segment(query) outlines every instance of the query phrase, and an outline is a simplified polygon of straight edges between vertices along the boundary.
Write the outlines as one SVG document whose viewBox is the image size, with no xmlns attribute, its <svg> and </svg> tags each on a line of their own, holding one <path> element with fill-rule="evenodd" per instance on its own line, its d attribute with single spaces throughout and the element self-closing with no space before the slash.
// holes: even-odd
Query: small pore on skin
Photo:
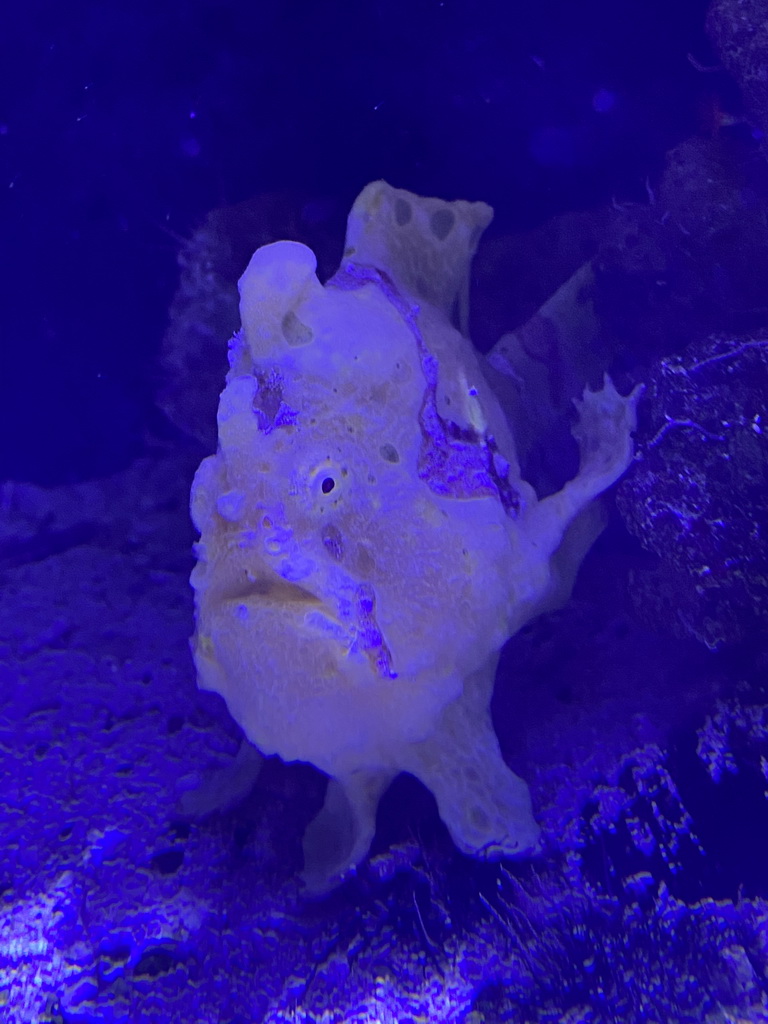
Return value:
<svg viewBox="0 0 768 1024">
<path fill-rule="evenodd" d="M 391 443 L 385 443 L 380 446 L 379 453 L 384 460 L 391 463 L 398 463 L 400 459 L 397 449 Z"/>
</svg>

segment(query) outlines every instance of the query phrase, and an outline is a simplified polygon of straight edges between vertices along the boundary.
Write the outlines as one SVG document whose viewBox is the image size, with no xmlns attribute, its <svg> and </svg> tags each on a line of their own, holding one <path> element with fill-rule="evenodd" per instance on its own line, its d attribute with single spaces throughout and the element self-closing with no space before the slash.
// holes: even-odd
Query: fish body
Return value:
<svg viewBox="0 0 768 1024">
<path fill-rule="evenodd" d="M 491 211 L 483 204 L 423 199 L 377 181 L 363 190 L 350 215 L 345 254 L 337 274 L 322 286 L 311 250 L 295 242 L 278 242 L 257 250 L 240 282 L 241 329 L 230 344 L 230 369 L 218 412 L 219 450 L 200 465 L 192 490 L 192 516 L 201 535 L 192 582 L 196 597 L 195 659 L 200 686 L 220 692 L 248 737 L 263 753 L 314 763 L 331 777 L 325 807 L 305 835 L 305 881 L 314 890 L 326 890 L 363 859 L 372 840 L 378 798 L 395 775 L 408 770 L 430 787 L 457 846 L 477 856 L 516 856 L 534 850 L 539 839 L 526 784 L 503 764 L 488 708 L 498 654 L 505 640 L 540 611 L 561 599 L 589 543 L 566 539 L 595 496 L 619 476 L 630 460 L 635 397 L 619 397 L 608 380 L 602 392 L 585 392 L 577 433 L 583 457 L 578 477 L 542 502 L 520 475 L 513 435 L 471 343 L 463 333 L 469 262 Z"/>
</svg>

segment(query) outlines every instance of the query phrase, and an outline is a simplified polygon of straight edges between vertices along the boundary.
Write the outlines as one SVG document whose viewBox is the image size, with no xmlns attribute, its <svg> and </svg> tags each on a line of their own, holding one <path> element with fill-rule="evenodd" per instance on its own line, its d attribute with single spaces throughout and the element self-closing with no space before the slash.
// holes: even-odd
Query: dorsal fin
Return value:
<svg viewBox="0 0 768 1024">
<path fill-rule="evenodd" d="M 375 181 L 366 186 L 356 199 L 348 218 L 344 259 L 376 267 L 387 273 L 399 287 L 417 300 L 428 302 L 443 312 L 463 333 L 467 333 L 470 264 L 482 233 L 493 217 L 493 208 L 482 202 L 453 201 L 421 197 L 403 189 L 395 189 L 384 181 Z"/>
</svg>

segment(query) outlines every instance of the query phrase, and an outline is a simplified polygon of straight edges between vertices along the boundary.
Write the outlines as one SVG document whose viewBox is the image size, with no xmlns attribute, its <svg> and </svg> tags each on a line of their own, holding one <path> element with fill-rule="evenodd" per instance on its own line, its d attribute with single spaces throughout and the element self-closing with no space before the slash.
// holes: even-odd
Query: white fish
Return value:
<svg viewBox="0 0 768 1024">
<path fill-rule="evenodd" d="M 344 258 L 337 274 L 322 287 L 311 250 L 295 242 L 278 242 L 257 250 L 240 282 L 241 331 L 231 340 L 229 373 L 219 406 L 219 450 L 200 465 L 192 490 L 192 515 L 201 536 L 193 576 L 197 625 L 193 646 L 200 687 L 218 691 L 252 743 L 264 753 L 314 763 L 331 777 L 325 804 L 305 836 L 305 881 L 318 892 L 333 885 L 365 857 L 372 839 L 378 800 L 395 775 L 408 770 L 428 786 L 459 849 L 481 857 L 516 856 L 534 851 L 539 837 L 526 784 L 504 764 L 488 710 L 498 656 L 504 641 L 534 616 L 566 597 L 573 577 L 595 533 L 588 510 L 594 498 L 620 476 L 631 459 L 637 392 L 622 399 L 608 379 L 600 392 L 585 391 L 574 432 L 581 450 L 580 472 L 559 491 L 541 501 L 520 475 L 512 432 L 470 342 L 454 324 L 466 326 L 468 265 L 492 212 L 485 204 L 424 199 L 376 181 L 360 194 L 350 214 Z"/>
</svg>

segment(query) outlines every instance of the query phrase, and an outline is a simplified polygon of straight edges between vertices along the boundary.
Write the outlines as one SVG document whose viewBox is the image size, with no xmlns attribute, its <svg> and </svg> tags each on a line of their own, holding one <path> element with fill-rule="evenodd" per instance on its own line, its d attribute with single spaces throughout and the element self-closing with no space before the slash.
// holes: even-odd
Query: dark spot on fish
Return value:
<svg viewBox="0 0 768 1024">
<path fill-rule="evenodd" d="M 430 226 L 433 234 L 441 241 L 447 237 L 455 223 L 455 218 L 453 212 L 447 209 L 442 209 L 434 212 L 430 219 Z"/>
</svg>

